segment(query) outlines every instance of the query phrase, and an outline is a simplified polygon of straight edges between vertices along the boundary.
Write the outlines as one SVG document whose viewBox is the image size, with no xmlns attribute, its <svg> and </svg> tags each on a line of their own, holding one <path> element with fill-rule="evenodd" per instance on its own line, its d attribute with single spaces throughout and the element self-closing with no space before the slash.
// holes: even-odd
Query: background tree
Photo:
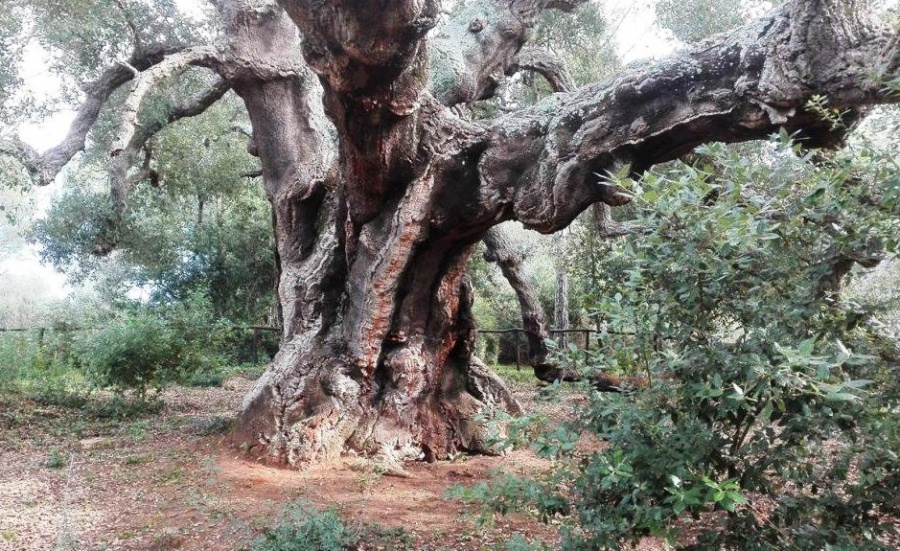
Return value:
<svg viewBox="0 0 900 551">
<path fill-rule="evenodd" d="M 244 115 L 235 97 L 227 97 L 188 124 L 171 124 L 145 145 L 153 157 L 148 186 L 136 188 L 129 198 L 129 209 L 115 226 L 108 223 L 111 216 L 105 177 L 106 151 L 89 151 L 69 174 L 65 193 L 50 208 L 31 233 L 33 238 L 42 245 L 42 257 L 74 280 L 102 279 L 112 299 L 120 298 L 136 286 L 149 289 L 152 302 L 165 303 L 181 301 L 199 292 L 209 297 L 216 315 L 244 322 L 259 322 L 272 315 L 275 271 L 269 207 L 252 176 L 258 168 L 246 149 L 246 137 L 230 127 Z M 111 241 L 116 243 L 116 255 L 97 255 L 97 244 Z"/>
</svg>

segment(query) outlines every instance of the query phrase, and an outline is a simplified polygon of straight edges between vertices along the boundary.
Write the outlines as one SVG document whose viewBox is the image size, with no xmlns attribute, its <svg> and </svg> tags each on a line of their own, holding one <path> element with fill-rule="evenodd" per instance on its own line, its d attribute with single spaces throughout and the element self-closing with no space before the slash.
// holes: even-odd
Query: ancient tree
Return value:
<svg viewBox="0 0 900 551">
<path fill-rule="evenodd" d="M 265 191 L 271 202 L 280 271 L 278 294 L 284 322 L 283 347 L 244 403 L 234 435 L 254 453 L 295 464 L 355 453 L 390 461 L 444 458 L 459 452 L 490 452 L 480 417 L 498 409 L 516 412 L 520 406 L 497 377 L 473 353 L 474 326 L 465 267 L 474 245 L 501 221 L 514 220 L 542 233 L 558 232 L 591 205 L 621 206 L 629 197 L 602 176 L 628 165 L 634 174 L 686 153 L 703 142 L 761 139 L 783 127 L 815 146 L 836 144 L 842 137 L 805 106 L 813 95 L 823 95 L 852 122 L 871 105 L 889 101 L 878 79 L 898 69 L 897 35 L 870 20 L 862 0 L 793 0 L 765 18 L 661 62 L 631 67 L 611 80 L 558 93 L 535 105 L 489 120 L 470 120 L 465 106 L 491 96 L 506 76 L 524 68 L 540 72 L 566 90 L 564 69 L 525 47 L 529 27 L 544 9 L 573 10 L 585 0 L 484 0 L 469 2 L 447 17 L 438 0 L 278 0 L 215 0 L 224 28 L 222 45 L 138 44 L 130 62 L 116 64 L 90 87 L 68 139 L 42 156 L 19 142 L 3 143 L 0 150 L 22 160 L 36 180 L 47 182 L 81 149 L 102 104 L 120 87 L 131 86 L 119 130 L 111 147 L 110 181 L 117 210 L 127 209 L 128 191 L 149 175 L 140 161 L 143 144 L 156 129 L 134 125 L 143 94 L 156 83 L 193 67 L 205 67 L 219 75 L 209 90 L 172 109 L 168 122 L 203 110 L 230 88 L 242 98 L 252 123 L 249 148 L 260 160 Z"/>
</svg>

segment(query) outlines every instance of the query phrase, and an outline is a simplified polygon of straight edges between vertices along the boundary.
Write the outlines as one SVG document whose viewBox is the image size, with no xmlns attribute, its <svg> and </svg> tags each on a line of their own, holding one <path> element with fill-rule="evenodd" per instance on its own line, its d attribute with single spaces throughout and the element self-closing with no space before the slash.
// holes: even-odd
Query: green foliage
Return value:
<svg viewBox="0 0 900 551">
<path fill-rule="evenodd" d="M 97 386 L 114 388 L 118 390 L 134 389 L 142 396 L 148 388 L 160 388 L 172 379 L 180 364 L 180 356 L 185 346 L 179 335 L 162 319 L 152 315 L 142 315 L 111 323 L 91 336 L 84 344 L 80 352 L 89 377 Z"/>
<path fill-rule="evenodd" d="M 0 391 L 32 393 L 42 392 L 49 393 L 65 393 L 69 390 L 83 385 L 84 376 L 78 369 L 78 363 L 74 353 L 73 336 L 65 331 L 47 331 L 42 333 L 37 330 L 23 332 L 8 332 L 0 333 Z"/>
<path fill-rule="evenodd" d="M 251 547 L 251 551 L 341 551 L 349 547 L 354 540 L 352 534 L 334 509 L 321 511 L 306 502 L 297 502 L 289 507 L 278 525 L 269 531 L 264 538 L 260 539 Z"/>
<path fill-rule="evenodd" d="M 162 404 L 157 395 L 147 399 L 146 391 L 175 383 L 190 386 L 219 386 L 230 376 L 259 377 L 260 364 L 239 363 L 251 356 L 251 333 L 215 316 L 207 298 L 201 295 L 192 295 L 182 302 L 153 306 L 132 303 L 116 309 L 97 304 L 93 299 L 69 300 L 54 304 L 52 310 L 55 320 L 50 328 L 0 333 L 0 393 L 13 393 L 45 404 L 80 409 L 97 417 L 129 417 L 145 411 L 157 411 Z M 258 362 L 270 358 L 273 346 L 267 341 L 278 337 L 267 333 L 256 339 Z M 136 399 L 117 396 L 109 400 L 101 400 L 91 395 L 93 389 L 110 388 L 118 392 L 135 391 Z"/>
<path fill-rule="evenodd" d="M 161 388 L 173 382 L 186 380 L 209 381 L 224 362 L 216 351 L 222 347 L 220 331 L 216 331 L 216 322 L 211 316 L 203 297 L 198 296 L 186 303 L 159 309 L 137 309 L 132 314 L 110 321 L 98 329 L 81 335 L 78 354 L 89 380 L 97 386 L 113 388 L 118 391 L 133 390 L 142 397 L 149 388 Z"/>
<path fill-rule="evenodd" d="M 52 68 L 59 73 L 81 81 L 95 77 L 104 69 L 108 59 L 128 59 L 135 45 L 166 44 L 187 44 L 198 38 L 197 33 L 203 29 L 179 13 L 174 0 L 153 0 L 145 2 L 117 2 L 113 0 L 10 0 L 33 18 L 39 44 L 52 52 L 55 58 Z"/>
<path fill-rule="evenodd" d="M 572 13 L 566 13 L 556 10 L 547 10 L 542 13 L 529 40 L 531 46 L 547 49 L 559 56 L 579 86 L 598 81 L 611 75 L 621 67 L 615 53 L 610 26 L 604 15 L 602 6 L 597 3 L 588 3 Z"/>
<path fill-rule="evenodd" d="M 0 15 L 0 123 L 9 124 L 15 115 L 10 107 L 16 89 L 21 83 L 18 67 L 23 53 L 23 48 L 18 42 L 19 36 L 23 29 L 22 20 L 23 13 L 20 7 L 13 5 L 8 8 L 4 7 Z"/>
<path fill-rule="evenodd" d="M 563 521 L 564 549 L 614 549 L 652 533 L 679 542 L 679 529 L 691 518 L 706 518 L 695 546 L 706 549 L 888 549 L 882 535 L 894 529 L 883 521 L 900 515 L 900 392 L 894 359 L 883 354 L 866 309 L 840 300 L 841 283 L 854 264 L 870 265 L 897 248 L 897 216 L 900 212 L 900 174 L 891 154 L 896 143 L 881 151 L 871 145 L 830 157 L 808 154 L 785 137 L 757 150 L 710 145 L 699 149 L 693 164 L 676 163 L 639 181 L 618 181 L 634 193 L 636 234 L 611 245 L 593 313 L 607 328 L 604 352 L 594 368 L 643 375 L 649 385 L 629 395 L 607 395 L 588 390 L 589 405 L 572 425 L 528 429 L 526 440 L 539 454 L 554 459 L 555 469 L 535 482 L 504 476 L 491 485 L 473 488 L 466 497 L 481 499 L 492 512 L 522 510 Z M 574 444 L 580 434 L 606 443 L 587 451 Z M 512 438 L 522 434 L 522 419 L 513 425 Z"/>
<path fill-rule="evenodd" d="M 767 3 L 757 0 L 746 1 L 740 0 L 690 0 L 686 1 L 666 0 L 659 0 L 655 6 L 657 18 L 661 26 L 672 31 L 677 38 L 685 42 L 696 42 L 717 33 L 733 29 L 743 23 L 747 16 L 758 16 L 765 11 Z"/>
<path fill-rule="evenodd" d="M 47 468 L 56 469 L 60 469 L 66 466 L 68 462 L 65 456 L 57 450 L 52 450 L 49 455 L 44 464 Z"/>
<path fill-rule="evenodd" d="M 96 269 L 101 259 L 94 253 L 99 250 L 107 250 L 121 241 L 121 228 L 115 226 L 113 210 L 107 195 L 87 190 L 80 186 L 72 185 L 66 187 L 64 194 L 52 204 L 45 217 L 35 222 L 32 237 L 43 246 L 41 254 L 43 260 L 51 262 L 61 271 L 65 270 L 74 281 L 82 281 Z"/>
<path fill-rule="evenodd" d="M 288 506 L 275 526 L 269 529 L 264 537 L 259 539 L 250 547 L 250 551 L 337 551 L 361 549 L 378 549 L 413 550 L 413 540 L 407 532 L 402 529 L 366 524 L 353 527 L 347 526 L 334 508 L 322 510 L 304 501 L 297 501 Z"/>
<path fill-rule="evenodd" d="M 150 289 L 154 304 L 184 301 L 197 292 L 209 295 L 217 316 L 254 322 L 268 315 L 272 305 L 275 272 L 269 206 L 256 181 L 241 176 L 254 166 L 241 138 L 227 128 L 238 112 L 234 101 L 222 101 L 203 115 L 167 129 L 155 138 L 153 147 L 158 178 L 156 186 L 139 186 L 131 193 L 129 211 L 120 220 L 114 216 L 105 186 L 104 157 L 85 163 L 71 174 L 66 193 L 55 200 L 45 216 L 35 223 L 30 237 L 42 246 L 42 258 L 76 281 L 99 279 L 98 289 L 113 300 L 121 301 L 123 295 L 136 286 Z M 110 257 L 97 254 L 115 247 L 118 253 Z"/>
</svg>

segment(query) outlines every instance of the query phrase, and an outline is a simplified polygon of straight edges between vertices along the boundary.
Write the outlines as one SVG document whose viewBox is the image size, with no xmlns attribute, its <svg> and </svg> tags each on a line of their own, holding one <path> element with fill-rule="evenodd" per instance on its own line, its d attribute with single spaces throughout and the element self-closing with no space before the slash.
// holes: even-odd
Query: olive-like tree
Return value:
<svg viewBox="0 0 900 551">
<path fill-rule="evenodd" d="M 629 67 L 612 79 L 567 91 L 491 120 L 469 120 L 464 106 L 491 96 L 505 76 L 525 67 L 542 73 L 551 81 L 565 79 L 565 71 L 550 57 L 526 48 L 529 28 L 544 10 L 572 11 L 586 0 L 471 0 L 444 14 L 440 0 L 214 0 L 223 31 L 220 42 L 200 44 L 135 40 L 131 58 L 113 63 L 84 89 L 84 99 L 67 139 L 41 155 L 16 140 L 3 142 L 0 151 L 20 159 L 36 181 L 47 183 L 82 149 L 101 109 L 120 88 L 129 86 L 110 145 L 109 177 L 114 214 L 127 208 L 129 191 L 153 170 L 142 158 L 143 145 L 162 125 L 201 112 L 232 88 L 242 99 L 252 124 L 250 151 L 260 159 L 265 190 L 272 206 L 279 267 L 278 295 L 284 322 L 283 346 L 245 401 L 234 434 L 254 452 L 296 465 L 355 452 L 389 461 L 442 458 L 461 451 L 489 451 L 490 441 L 478 417 L 499 408 L 515 412 L 520 407 L 501 381 L 473 353 L 474 326 L 465 267 L 474 245 L 499 223 L 512 219 L 542 233 L 558 232 L 592 204 L 621 205 L 629 196 L 603 177 L 628 165 L 634 174 L 712 141 L 734 142 L 763 138 L 781 128 L 798 133 L 810 147 L 834 145 L 843 135 L 805 106 L 814 95 L 825 95 L 848 123 L 861 117 L 871 105 L 896 100 L 883 92 L 881 78 L 897 75 L 898 36 L 870 19 L 865 0 L 791 0 L 753 24 L 713 38 L 664 61 Z M 137 125 L 142 99 L 158 84 L 199 65 L 217 74 L 204 91 L 172 104 L 167 115 Z"/>
</svg>

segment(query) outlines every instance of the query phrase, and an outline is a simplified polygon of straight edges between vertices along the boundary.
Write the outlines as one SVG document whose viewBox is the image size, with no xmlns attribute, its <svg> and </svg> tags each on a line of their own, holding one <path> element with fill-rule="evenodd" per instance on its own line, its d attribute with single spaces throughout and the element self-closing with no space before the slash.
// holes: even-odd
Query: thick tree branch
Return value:
<svg viewBox="0 0 900 551">
<path fill-rule="evenodd" d="M 216 59 L 216 50 L 211 47 L 195 47 L 177 53 L 167 57 L 148 69 L 137 74 L 131 92 L 122 109 L 122 116 L 118 131 L 110 147 L 110 157 L 117 157 L 130 143 L 135 135 L 140 107 L 145 96 L 152 89 L 162 80 L 186 70 L 193 64 L 210 61 Z M 218 87 L 224 86 L 219 97 L 228 89 L 223 80 Z"/>
<path fill-rule="evenodd" d="M 209 87 L 181 102 L 174 103 L 164 115 L 144 125 L 133 124 L 127 144 L 116 152 L 109 164 L 108 171 L 111 198 L 115 213 L 119 217 L 124 213 L 130 191 L 134 185 L 153 174 L 149 167 L 149 159 L 145 159 L 144 167 L 136 174 L 129 177 L 128 172 L 136 163 L 141 151 L 150 139 L 168 125 L 182 119 L 200 115 L 224 96 L 230 89 L 230 85 L 224 80 L 217 77 Z M 120 137 L 124 134 L 120 132 Z"/>
<path fill-rule="evenodd" d="M 587 0 L 574 0 L 562 2 L 550 0 L 516 0 L 510 1 L 488 0 L 481 2 L 468 2 L 456 13 L 454 17 L 439 28 L 431 42 L 429 84 L 430 90 L 437 100 L 445 105 L 467 103 L 491 97 L 505 76 L 513 74 L 517 69 L 517 56 L 527 39 L 528 31 L 542 12 L 548 9 L 573 10 Z"/>
<path fill-rule="evenodd" d="M 549 233 L 566 226 L 577 214 L 596 201 L 618 204 L 628 199 L 611 186 L 598 183 L 604 175 L 630 163 L 634 173 L 682 155 L 701 143 L 712 141 L 736 142 L 764 138 L 783 127 L 806 138 L 812 146 L 833 144 L 835 132 L 814 113 L 803 108 L 814 94 L 824 94 L 837 109 L 862 110 L 873 104 L 899 100 L 885 95 L 873 73 L 895 74 L 898 63 L 895 33 L 866 21 L 856 1 L 790 1 L 771 16 L 735 32 L 716 45 L 708 43 L 666 61 L 634 68 L 610 81 L 585 87 L 571 93 L 556 95 L 532 107 L 501 118 L 493 126 L 487 149 L 480 162 L 483 204 L 534 229 Z"/>
<path fill-rule="evenodd" d="M 533 47 L 522 49 L 516 60 L 516 66 L 521 70 L 527 70 L 541 75 L 550 85 L 554 92 L 572 92 L 576 87 L 575 82 L 562 59 L 555 55 L 542 49 Z"/>
<path fill-rule="evenodd" d="M 44 153 L 40 154 L 16 140 L 12 142 L 0 143 L 0 152 L 16 157 L 26 168 L 37 185 L 47 185 L 52 183 L 58 173 L 76 154 L 84 149 L 86 137 L 112 93 L 135 76 L 132 68 L 143 71 L 161 62 L 168 56 L 184 49 L 181 45 L 160 44 L 147 47 L 135 52 L 124 64 L 116 64 L 105 71 L 96 80 L 84 86 L 85 97 L 80 106 L 65 138 L 58 144 Z"/>
<path fill-rule="evenodd" d="M 430 116 L 421 109 L 429 103 L 422 76 L 427 65 L 427 53 L 422 45 L 425 35 L 436 23 L 440 6 L 436 0 L 393 0 L 375 3 L 346 0 L 324 3 L 307 0 L 279 0 L 281 4 L 303 33 L 304 56 L 311 69 L 318 74 L 323 85 L 326 110 L 340 137 L 342 172 L 354 177 L 354 184 L 345 190 L 351 218 L 357 226 L 369 221 L 381 211 L 388 198 L 400 196 L 414 177 L 416 160 L 424 153 L 419 147 L 419 137 L 424 134 L 424 120 Z"/>
<path fill-rule="evenodd" d="M 232 85 L 245 104 L 252 126 L 234 125 L 232 129 L 249 137 L 248 152 L 260 160 L 261 170 L 243 175 L 247 177 L 262 176 L 267 197 L 271 203 L 277 273 L 278 318 L 283 321 L 283 338 L 288 341 L 317 322 L 328 326 L 338 314 L 338 306 L 331 301 L 336 289 L 323 287 L 322 281 L 343 268 L 342 240 L 344 219 L 334 190 L 336 175 L 330 172 L 336 156 L 336 140 L 333 129 L 323 110 L 322 87 L 303 59 L 297 27 L 274 0 L 216 0 L 215 4 L 222 17 L 228 42 L 223 61 L 216 68 Z"/>
</svg>

